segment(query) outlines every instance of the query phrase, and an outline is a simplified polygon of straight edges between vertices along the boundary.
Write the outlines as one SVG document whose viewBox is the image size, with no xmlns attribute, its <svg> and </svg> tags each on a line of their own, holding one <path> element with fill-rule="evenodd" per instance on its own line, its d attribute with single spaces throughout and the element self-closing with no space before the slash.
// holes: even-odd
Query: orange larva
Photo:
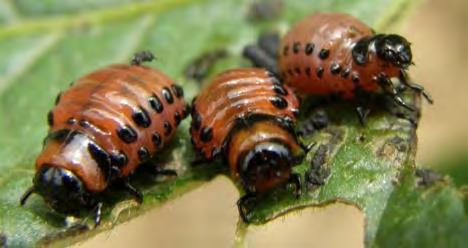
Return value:
<svg viewBox="0 0 468 248">
<path fill-rule="evenodd" d="M 375 34 L 373 30 L 361 21 L 349 15 L 340 13 L 316 13 L 302 19 L 293 26 L 279 42 L 277 51 L 267 53 L 272 49 L 264 45 L 248 46 L 243 53 L 257 64 L 275 71 L 279 74 L 282 81 L 295 89 L 299 95 L 335 95 L 345 99 L 359 98 L 363 94 L 384 93 L 390 96 L 395 103 L 413 111 L 415 109 L 402 100 L 400 93 L 391 81 L 392 78 L 399 78 L 402 87 L 411 89 L 421 93 L 432 104 L 432 99 L 424 90 L 422 86 L 408 82 L 406 71 L 412 63 L 412 53 L 409 42 L 402 36 L 394 34 Z M 275 60 L 277 60 L 276 68 L 272 68 Z"/>
<path fill-rule="evenodd" d="M 21 200 L 22 206 L 31 193 L 36 193 L 42 196 L 47 204 L 58 212 L 72 214 L 83 208 L 96 208 L 96 224 L 100 219 L 99 215 L 102 204 L 98 199 L 99 194 L 107 190 L 112 183 L 120 183 L 141 202 L 142 194 L 131 186 L 127 179 L 141 163 L 148 161 L 173 135 L 181 120 L 187 116 L 187 110 L 184 102 L 182 88 L 160 71 L 139 64 L 144 61 L 152 60 L 154 56 L 146 51 L 135 55 L 131 65 L 120 64 L 108 66 L 93 72 L 77 80 L 70 88 L 59 95 L 56 100 L 56 106 L 48 113 L 49 132 L 44 142 L 44 146 L 36 161 L 36 174 L 33 180 L 33 185 L 24 195 Z"/>
<path fill-rule="evenodd" d="M 209 85 L 194 100 L 192 108 L 192 121 L 190 131 L 192 138 L 193 145 L 203 159 L 210 160 L 221 155 L 229 166 L 233 178 L 240 182 L 246 193 L 238 202 L 239 210 L 242 218 L 246 221 L 245 204 L 257 195 L 289 182 L 295 183 L 298 193 L 300 189 L 299 177 L 292 172 L 292 167 L 301 160 L 304 154 L 303 149 L 297 140 L 294 129 L 298 112 L 299 102 L 289 87 L 281 85 L 279 81 L 265 69 L 243 68 L 226 71 L 214 77 Z"/>
</svg>

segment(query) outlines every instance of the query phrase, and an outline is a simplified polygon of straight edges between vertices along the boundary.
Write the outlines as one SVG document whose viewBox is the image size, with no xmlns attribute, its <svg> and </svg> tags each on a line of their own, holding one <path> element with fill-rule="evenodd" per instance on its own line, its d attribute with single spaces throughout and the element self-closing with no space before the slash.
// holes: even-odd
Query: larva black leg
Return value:
<svg viewBox="0 0 468 248">
<path fill-rule="evenodd" d="M 130 184 L 128 180 L 123 183 L 123 185 L 124 189 L 134 197 L 137 201 L 137 202 L 141 204 L 143 201 L 143 197 L 142 193 Z"/>
<path fill-rule="evenodd" d="M 155 58 L 155 57 L 151 52 L 147 51 L 136 52 L 135 54 L 131 60 L 131 65 L 136 65 L 136 66 L 140 65 L 144 62 L 150 62 L 154 60 Z"/>
<path fill-rule="evenodd" d="M 25 191 L 20 199 L 20 204 L 22 207 L 33 192 L 34 194 L 34 186 L 32 186 Z"/>
<path fill-rule="evenodd" d="M 298 142 L 298 143 L 306 155 L 316 144 L 316 142 L 312 142 L 307 145 L 301 142 Z"/>
<path fill-rule="evenodd" d="M 362 126 L 365 126 L 366 120 L 370 112 L 370 109 L 362 107 L 363 106 L 360 106 L 356 107 L 356 112 L 358 116 L 360 122 Z"/>
<path fill-rule="evenodd" d="M 249 221 L 247 217 L 248 212 L 249 210 L 247 206 L 248 206 L 250 202 L 254 201 L 256 199 L 256 195 L 252 193 L 246 193 L 245 195 L 240 198 L 237 202 L 238 211 L 241 218 L 245 223 L 248 223 Z"/>
<path fill-rule="evenodd" d="M 398 92 L 394 87 L 391 81 L 387 76 L 383 75 L 379 75 L 377 81 L 385 93 L 386 93 L 391 96 L 392 100 L 398 105 L 403 107 L 411 111 L 417 111 L 414 107 L 409 105 L 405 102 L 403 100 L 398 93 Z"/>
<path fill-rule="evenodd" d="M 433 99 L 429 93 L 425 90 L 423 86 L 420 85 L 415 83 L 411 83 L 408 81 L 408 77 L 407 73 L 403 70 L 400 70 L 400 76 L 399 78 L 400 80 L 404 85 L 412 90 L 417 92 L 423 95 L 423 96 L 427 101 L 428 103 L 432 104 L 434 103 Z"/>
<path fill-rule="evenodd" d="M 294 190 L 294 194 L 296 198 L 300 198 L 300 197 L 302 193 L 302 186 L 301 179 L 300 175 L 296 173 L 292 173 L 288 181 L 288 184 L 293 184 L 295 188 Z"/>
<path fill-rule="evenodd" d="M 101 222 L 102 208 L 103 204 L 104 203 L 100 202 L 95 206 L 94 215 L 94 221 L 95 227 L 99 225 Z"/>
<path fill-rule="evenodd" d="M 244 48 L 243 52 L 243 56 L 249 60 L 257 67 L 262 67 L 266 69 L 275 75 L 278 75 L 277 63 L 274 57 L 271 57 L 270 55 L 257 45 L 248 45 Z"/>
<path fill-rule="evenodd" d="M 258 42 L 257 41 L 259 47 L 264 51 L 272 58 L 276 60 L 276 59 L 278 55 L 278 50 L 280 42 L 280 37 L 278 33 L 266 33 L 268 34 L 263 34 L 259 37 Z"/>
</svg>

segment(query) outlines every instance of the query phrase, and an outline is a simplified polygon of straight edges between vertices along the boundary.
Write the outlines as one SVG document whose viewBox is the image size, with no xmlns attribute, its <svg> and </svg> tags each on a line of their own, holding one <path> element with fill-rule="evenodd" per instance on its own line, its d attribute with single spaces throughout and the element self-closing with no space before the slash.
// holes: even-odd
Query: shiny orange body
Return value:
<svg viewBox="0 0 468 248">
<path fill-rule="evenodd" d="M 389 77 L 395 77 L 399 75 L 400 69 L 379 58 L 373 50 L 369 51 L 367 63 L 360 65 L 353 60 L 352 49 L 361 38 L 373 36 L 373 31 L 366 24 L 351 16 L 340 13 L 317 13 L 303 19 L 294 25 L 281 41 L 279 49 L 279 71 L 284 82 L 295 88 L 299 94 L 320 95 L 337 94 L 345 99 L 355 98 L 355 89 L 359 88 L 369 92 L 375 92 L 380 90 L 377 80 L 378 75 L 382 73 Z"/>
<path fill-rule="evenodd" d="M 110 181 L 104 174 L 97 161 L 87 152 L 86 147 L 90 143 L 94 143 L 109 155 L 124 154 L 126 159 L 125 165 L 116 165 L 112 159 L 112 167 L 118 167 L 119 174 L 110 178 L 121 178 L 129 176 L 146 158 L 140 154 L 142 150 L 146 150 L 151 155 L 161 148 L 163 144 L 172 137 L 180 120 L 184 118 L 186 114 L 185 104 L 181 92 L 177 91 L 172 80 L 160 71 L 139 65 L 125 65 L 112 65 L 93 72 L 79 79 L 66 91 L 61 94 L 57 99 L 56 105 L 49 114 L 50 134 L 64 130 L 71 130 L 83 134 L 79 140 L 73 143 L 74 147 L 67 145 L 65 141 L 52 139 L 45 142 L 44 149 L 37 159 L 36 166 L 37 171 L 44 165 L 66 168 L 76 174 L 84 183 L 90 192 L 100 192 L 106 189 Z M 117 133 L 123 126 L 134 131 L 131 142 L 124 142 Z M 150 120 L 145 122 L 136 122 L 134 116 L 136 111 L 144 111 Z M 155 96 L 163 107 L 163 111 L 157 112 L 152 105 L 150 99 L 154 102 Z M 166 100 L 168 90 L 172 98 L 172 104 Z M 160 136 L 160 144 L 155 141 L 155 136 Z"/>
<path fill-rule="evenodd" d="M 295 153 L 302 152 L 294 135 L 279 124 L 278 120 L 286 119 L 294 125 L 299 105 L 298 100 L 289 87 L 282 85 L 265 70 L 256 68 L 242 68 L 227 71 L 216 76 L 211 82 L 196 98 L 192 107 L 192 123 L 190 131 L 192 136 L 192 141 L 199 154 L 207 159 L 211 159 L 223 151 L 234 177 L 238 177 L 238 160 L 240 155 L 249 150 L 258 143 L 273 140 L 280 141 L 285 144 Z M 256 185 L 257 191 L 264 191 L 277 183 L 270 181 L 268 185 Z M 255 120 L 246 120 L 252 116 L 262 116 Z M 289 172 L 284 174 L 284 180 L 289 177 Z"/>
</svg>

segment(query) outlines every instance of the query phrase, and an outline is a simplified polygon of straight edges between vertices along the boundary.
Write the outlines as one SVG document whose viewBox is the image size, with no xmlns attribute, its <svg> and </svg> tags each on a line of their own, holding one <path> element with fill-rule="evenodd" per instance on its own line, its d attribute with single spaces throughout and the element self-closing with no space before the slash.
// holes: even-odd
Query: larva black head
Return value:
<svg viewBox="0 0 468 248">
<path fill-rule="evenodd" d="M 273 141 L 269 141 L 267 142 L 259 143 L 251 150 L 241 155 L 238 161 L 238 166 L 241 182 L 247 192 L 251 192 L 253 193 L 261 191 L 265 191 L 285 182 L 290 178 L 291 170 L 292 166 L 295 164 L 295 160 L 289 148 L 285 145 L 279 142 Z"/>
<path fill-rule="evenodd" d="M 33 187 L 25 193 L 21 200 L 21 205 L 23 205 L 31 193 L 36 193 L 42 196 L 47 204 L 53 208 L 56 212 L 67 214 L 76 213 L 84 207 L 92 206 L 94 202 L 90 192 L 87 191 L 83 183 L 75 174 L 68 170 L 51 166 L 45 165 L 39 170 L 38 170 L 33 180 Z"/>
<path fill-rule="evenodd" d="M 375 47 L 378 57 L 395 65 L 401 68 L 407 68 L 412 62 L 412 54 L 410 44 L 404 37 L 394 34 L 388 35 L 378 35 L 375 39 Z"/>
</svg>

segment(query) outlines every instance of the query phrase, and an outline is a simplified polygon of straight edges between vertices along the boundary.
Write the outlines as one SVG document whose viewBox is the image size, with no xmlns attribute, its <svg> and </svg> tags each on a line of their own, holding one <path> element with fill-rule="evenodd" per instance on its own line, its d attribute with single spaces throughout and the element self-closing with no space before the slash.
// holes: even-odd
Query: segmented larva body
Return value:
<svg viewBox="0 0 468 248">
<path fill-rule="evenodd" d="M 389 78 L 399 76 L 401 68 L 378 56 L 374 45 L 383 39 L 384 35 L 375 35 L 371 28 L 359 20 L 346 14 L 338 13 L 317 13 L 303 19 L 294 25 L 281 41 L 279 49 L 279 70 L 284 81 L 298 90 L 298 92 L 306 94 L 323 95 L 337 94 L 346 100 L 355 97 L 355 89 L 361 89 L 368 92 L 379 92 L 378 78 Z"/>
<path fill-rule="evenodd" d="M 49 113 L 48 118 L 50 129 L 43 150 L 37 159 L 36 169 L 40 170 L 44 165 L 64 168 L 76 174 L 84 183 L 87 189 L 92 192 L 100 192 L 106 189 L 112 178 L 120 178 L 129 176 L 141 163 L 146 161 L 172 137 L 181 120 L 186 116 L 186 112 L 182 89 L 160 71 L 139 65 L 111 65 L 80 78 L 66 91 L 57 97 L 56 105 Z M 79 148 L 67 146 L 73 139 L 79 139 L 75 146 L 87 146 L 87 150 L 72 148 Z M 118 169 L 112 171 L 112 166 Z M 116 171 L 120 174 L 111 174 Z"/>
<path fill-rule="evenodd" d="M 207 159 L 211 159 L 222 153 L 226 161 L 229 165 L 234 178 L 241 178 L 246 191 L 259 192 L 265 191 L 288 179 L 291 173 L 292 162 L 302 151 L 298 144 L 293 130 L 299 105 L 298 100 L 289 87 L 281 85 L 279 81 L 264 69 L 252 68 L 241 68 L 227 71 L 216 76 L 206 88 L 194 100 L 192 108 L 192 121 L 190 130 L 193 144 L 200 155 Z M 254 167 L 262 163 L 260 158 L 253 162 L 254 158 L 264 153 L 264 158 L 275 157 L 271 160 L 277 159 L 276 152 L 277 144 L 286 150 L 283 155 L 284 168 L 269 168 L 260 173 L 264 173 L 263 177 L 253 180 L 245 172 L 257 173 Z M 276 175 L 269 175 L 277 170 L 281 170 Z"/>
</svg>

